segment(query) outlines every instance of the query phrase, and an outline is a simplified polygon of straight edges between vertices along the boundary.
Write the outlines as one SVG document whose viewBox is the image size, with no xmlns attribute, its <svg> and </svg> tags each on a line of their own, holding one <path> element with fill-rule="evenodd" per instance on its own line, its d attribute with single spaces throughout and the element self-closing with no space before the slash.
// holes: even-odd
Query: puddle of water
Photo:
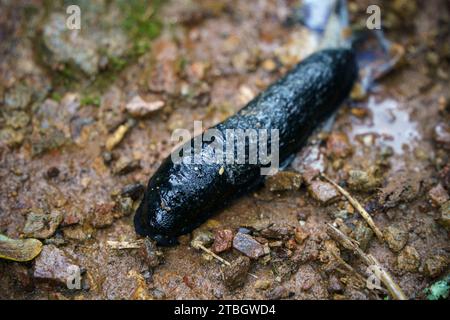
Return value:
<svg viewBox="0 0 450 320">
<path fill-rule="evenodd" d="M 378 102 L 374 97 L 370 97 L 367 106 L 371 114 L 371 118 L 369 121 L 365 120 L 358 123 L 354 122 L 352 132 L 352 139 L 363 140 L 365 136 L 373 135 L 377 143 L 383 145 L 391 147 L 396 154 L 403 154 L 405 146 L 411 147 L 416 141 L 420 139 L 420 135 L 417 128 L 417 123 L 410 120 L 409 113 L 401 109 L 398 102 L 392 99 L 386 99 Z"/>
</svg>

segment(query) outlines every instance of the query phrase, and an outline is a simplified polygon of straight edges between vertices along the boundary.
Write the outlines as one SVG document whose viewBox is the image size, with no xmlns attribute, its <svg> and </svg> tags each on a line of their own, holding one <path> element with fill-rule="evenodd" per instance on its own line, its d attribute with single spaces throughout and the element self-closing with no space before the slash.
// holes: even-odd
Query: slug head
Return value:
<svg viewBox="0 0 450 320">
<path fill-rule="evenodd" d="M 156 241 L 158 245 L 165 246 L 172 246 L 178 244 L 177 237 L 169 232 L 172 223 L 170 214 L 166 209 L 161 207 L 160 202 L 156 201 L 154 192 L 150 191 L 150 194 L 146 194 L 136 212 L 134 219 L 135 231 L 142 236 L 147 236 Z"/>
</svg>

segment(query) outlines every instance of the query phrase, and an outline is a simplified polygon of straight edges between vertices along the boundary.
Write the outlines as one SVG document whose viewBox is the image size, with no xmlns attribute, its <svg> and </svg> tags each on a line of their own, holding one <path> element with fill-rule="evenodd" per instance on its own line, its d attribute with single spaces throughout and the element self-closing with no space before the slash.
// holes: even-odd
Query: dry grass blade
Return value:
<svg viewBox="0 0 450 320">
<path fill-rule="evenodd" d="M 111 241 L 107 241 L 108 246 L 113 249 L 119 250 L 130 249 L 138 249 L 142 247 L 143 243 L 143 241 L 142 240 L 130 241 L 115 241 L 109 240 Z"/>
<path fill-rule="evenodd" d="M 204 246 L 203 244 L 199 243 L 194 243 L 194 248 L 200 249 L 207 253 L 227 266 L 231 266 L 231 263 L 224 259 L 219 256 Z M 253 274 L 249 273 L 247 274 L 253 277 L 253 278 L 258 279 L 258 276 L 257 276 Z"/>
<path fill-rule="evenodd" d="M 407 298 L 401 289 L 394 281 L 390 275 L 372 255 L 365 254 L 359 247 L 356 241 L 350 238 L 341 231 L 332 225 L 327 223 L 327 231 L 330 236 L 336 241 L 340 243 L 343 247 L 351 251 L 362 259 L 366 265 L 371 266 L 376 266 L 380 271 L 379 277 L 380 281 L 384 284 L 392 297 L 397 300 L 407 300 Z"/>
<path fill-rule="evenodd" d="M 200 249 L 211 255 L 213 257 L 218 260 L 224 264 L 228 266 L 231 266 L 231 263 L 229 262 L 217 255 L 213 252 L 205 247 L 201 244 L 197 244 L 196 247 Z"/>
<path fill-rule="evenodd" d="M 379 240 L 382 242 L 384 241 L 383 233 L 381 231 L 375 224 L 372 218 L 369 214 L 358 201 L 354 198 L 344 189 L 332 180 L 326 176 L 322 174 L 322 177 L 330 183 L 343 195 L 344 195 L 354 208 L 357 210 L 374 232 Z"/>
<path fill-rule="evenodd" d="M 333 257 L 334 257 L 345 270 L 356 278 L 361 284 L 365 284 L 365 278 L 360 274 L 352 267 L 342 259 L 342 257 L 338 255 L 334 252 L 332 252 Z"/>
<path fill-rule="evenodd" d="M 371 255 L 368 255 L 371 260 L 373 261 L 373 265 L 375 265 L 379 267 L 381 271 L 380 275 L 380 279 L 394 298 L 397 300 L 406 300 L 408 299 L 401 289 L 394 281 L 388 272 L 383 268 L 381 266 L 377 259 Z"/>
</svg>

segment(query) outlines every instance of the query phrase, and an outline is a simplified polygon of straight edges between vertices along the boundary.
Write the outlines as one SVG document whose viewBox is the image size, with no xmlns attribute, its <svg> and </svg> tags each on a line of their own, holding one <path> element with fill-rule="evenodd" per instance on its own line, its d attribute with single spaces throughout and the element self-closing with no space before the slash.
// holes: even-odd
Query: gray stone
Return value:
<svg viewBox="0 0 450 320">
<path fill-rule="evenodd" d="M 50 214 L 44 213 L 41 211 L 33 211 L 28 214 L 25 226 L 23 231 L 26 236 L 41 239 L 47 239 L 53 235 L 63 219 L 63 214 L 59 211 L 52 211 Z"/>
<path fill-rule="evenodd" d="M 308 190 L 311 196 L 322 204 L 329 204 L 338 199 L 340 195 L 336 189 L 330 183 L 319 180 L 316 180 L 312 181 L 308 188 Z"/>
<path fill-rule="evenodd" d="M 252 237 L 250 235 L 239 233 L 237 233 L 233 240 L 233 247 L 247 256 L 253 259 L 256 259 L 266 254 L 265 253 L 264 246 Z"/>
<path fill-rule="evenodd" d="M 79 266 L 73 263 L 71 259 L 66 256 L 64 252 L 53 245 L 44 246 L 40 255 L 36 258 L 33 273 L 34 278 L 56 284 L 62 285 L 66 285 L 68 280 L 70 280 L 78 272 L 82 272 Z"/>
</svg>

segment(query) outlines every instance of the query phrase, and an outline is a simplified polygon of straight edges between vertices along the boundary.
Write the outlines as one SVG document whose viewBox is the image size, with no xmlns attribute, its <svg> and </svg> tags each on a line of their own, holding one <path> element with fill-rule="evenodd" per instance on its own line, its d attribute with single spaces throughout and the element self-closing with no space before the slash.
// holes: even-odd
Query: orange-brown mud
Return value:
<svg viewBox="0 0 450 320">
<path fill-rule="evenodd" d="M 224 265 L 190 246 L 191 235 L 182 236 L 177 247 L 157 248 L 158 261 L 149 265 L 148 256 L 143 249 L 113 249 L 107 241 L 137 241 L 132 222 L 133 210 L 139 201 L 121 194 L 121 189 L 132 183 L 145 184 L 174 146 L 170 139 L 172 131 L 177 128 L 193 129 L 193 120 L 202 120 L 207 127 L 225 119 L 312 51 L 316 44 L 302 24 L 287 25 L 286 21 L 298 5 L 297 1 L 173 1 L 165 3 L 155 14 L 163 24 L 159 35 L 143 53 L 118 70 L 100 68 L 89 75 L 78 73 L 66 84 L 65 62 L 49 57 L 42 40 L 52 12 L 64 12 L 63 7 L 45 5 L 39 1 L 0 1 L 0 232 L 12 238 L 39 237 L 47 248 L 33 261 L 24 264 L 0 259 L 0 299 L 226 299 L 258 298 L 319 299 L 384 299 L 387 292 L 369 289 L 329 256 L 336 245 L 326 233 L 326 223 L 337 222 L 388 270 L 410 299 L 425 299 L 423 290 L 448 271 L 449 251 L 449 232 L 441 216 L 449 191 L 449 42 L 449 10 L 447 1 L 383 1 L 382 8 L 388 38 L 405 48 L 405 56 L 393 71 L 383 77 L 368 95 L 346 104 L 339 111 L 330 132 L 317 132 L 307 149 L 314 166 L 342 185 L 368 209 L 378 227 L 387 233 L 386 241 L 380 244 L 359 215 L 343 197 L 319 201 L 309 171 L 301 152 L 288 170 L 302 173 L 303 185 L 286 191 L 272 191 L 266 186 L 240 198 L 200 228 L 197 233 L 229 229 L 234 233 L 243 226 L 253 231 L 256 239 L 270 248 L 270 254 L 252 261 L 242 286 L 232 290 L 224 284 Z M 82 267 L 82 289 L 70 291 L 57 274 L 41 275 L 48 268 L 63 268 L 69 263 Z M 125 107 L 136 96 L 162 107 L 144 117 L 132 117 Z M 349 1 L 353 25 L 365 22 L 366 1 Z M 368 274 L 362 261 L 340 247 L 340 256 L 365 278 Z M 275 240 L 266 229 L 269 224 L 288 226 L 290 233 Z M 118 144 L 107 149 L 108 141 L 123 123 L 128 130 Z M 218 254 L 231 263 L 243 255 L 233 248 Z M 43 225 L 32 225 L 31 213 L 44 221 Z M 96 81 L 91 79 L 104 79 L 98 90 Z"/>
</svg>

